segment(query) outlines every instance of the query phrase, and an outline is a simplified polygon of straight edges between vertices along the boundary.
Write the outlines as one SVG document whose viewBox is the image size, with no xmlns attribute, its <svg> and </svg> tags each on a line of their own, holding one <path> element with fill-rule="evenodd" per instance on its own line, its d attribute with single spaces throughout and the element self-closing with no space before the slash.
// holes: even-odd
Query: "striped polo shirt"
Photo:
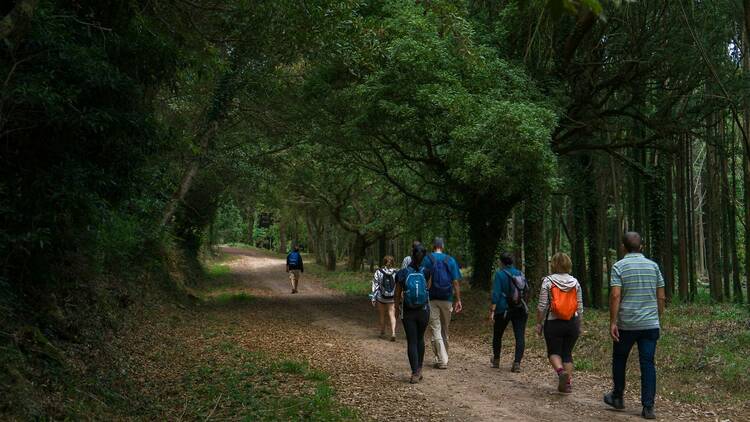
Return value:
<svg viewBox="0 0 750 422">
<path fill-rule="evenodd" d="M 657 289 L 665 286 L 663 277 L 657 264 L 640 253 L 629 253 L 621 260 L 614 264 L 611 271 L 610 286 L 621 287 L 621 301 L 618 319 L 618 328 L 625 330 L 639 330 L 660 328 L 657 298 Z"/>
</svg>

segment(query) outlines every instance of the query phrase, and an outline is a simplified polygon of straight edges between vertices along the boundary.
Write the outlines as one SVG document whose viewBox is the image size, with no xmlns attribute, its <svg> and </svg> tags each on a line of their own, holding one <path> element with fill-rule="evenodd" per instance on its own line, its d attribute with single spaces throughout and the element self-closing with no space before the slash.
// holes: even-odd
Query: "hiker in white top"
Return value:
<svg viewBox="0 0 750 422">
<path fill-rule="evenodd" d="M 385 338 L 385 319 L 387 313 L 390 325 L 390 340 L 395 342 L 396 318 L 394 301 L 395 289 L 396 285 L 395 276 L 398 270 L 395 266 L 395 259 L 391 256 L 385 256 L 383 262 L 383 266 L 375 271 L 372 282 L 372 306 L 378 308 L 379 318 L 380 338 Z"/>
<path fill-rule="evenodd" d="M 562 393 L 572 393 L 573 366 L 572 351 L 581 331 L 581 320 L 583 312 L 582 290 L 579 281 L 569 274 L 572 266 L 571 259 L 567 254 L 559 252 L 552 257 L 551 264 L 552 273 L 543 279 L 540 291 L 537 313 L 537 334 L 544 334 L 549 362 L 557 374 L 558 382 L 558 391 Z"/>
</svg>

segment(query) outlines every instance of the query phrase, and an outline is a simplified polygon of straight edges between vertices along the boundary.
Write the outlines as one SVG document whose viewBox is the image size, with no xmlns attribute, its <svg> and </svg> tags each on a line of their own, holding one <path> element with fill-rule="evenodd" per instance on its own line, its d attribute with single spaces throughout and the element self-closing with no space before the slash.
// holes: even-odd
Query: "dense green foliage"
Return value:
<svg viewBox="0 0 750 422">
<path fill-rule="evenodd" d="M 457 1 L 359 0 L 314 2 L 207 0 L 108 1 L 16 0 L 0 6 L 0 321 L 13 332 L 41 333 L 53 339 L 73 339 L 78 321 L 105 326 L 117 316 L 96 306 L 120 287 L 138 289 L 146 274 L 166 274 L 173 251 L 179 251 L 179 267 L 194 266 L 212 244 L 240 242 L 285 251 L 296 241 L 331 271 L 344 260 L 350 272 L 374 265 L 386 254 L 405 256 L 412 240 L 443 236 L 476 287 L 488 287 L 498 251 L 511 248 L 534 284 L 547 270 L 547 257 L 560 249 L 573 255 L 574 273 L 585 287 L 587 304 L 603 307 L 608 269 L 619 255 L 618 237 L 625 229 L 643 232 L 647 254 L 662 265 L 670 296 L 683 301 L 699 301 L 706 286 L 713 301 L 745 301 L 750 260 L 750 140 L 749 5 L 734 1 Z M 23 350 L 23 341 L 11 333 L 1 340 L 12 350 Z"/>
</svg>

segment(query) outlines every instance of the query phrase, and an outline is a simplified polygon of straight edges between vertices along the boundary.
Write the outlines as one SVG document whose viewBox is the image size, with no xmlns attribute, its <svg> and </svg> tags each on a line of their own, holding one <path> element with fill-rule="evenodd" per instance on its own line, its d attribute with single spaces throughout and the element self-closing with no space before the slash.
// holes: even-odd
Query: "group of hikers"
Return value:
<svg viewBox="0 0 750 422">
<path fill-rule="evenodd" d="M 428 326 L 431 330 L 431 344 L 434 358 L 433 367 L 447 370 L 449 358 L 449 326 L 452 314 L 462 312 L 460 282 L 462 275 L 456 260 L 445 252 L 445 241 L 436 237 L 430 254 L 420 242 L 413 242 L 411 255 L 404 258 L 400 269 L 394 268 L 395 260 L 390 255 L 384 258 L 383 267 L 376 270 L 372 282 L 372 304 L 378 307 L 380 336 L 385 338 L 387 315 L 390 340 L 395 342 L 397 314 L 401 317 L 407 341 L 407 353 L 411 371 L 410 383 L 421 382 L 425 347 L 424 335 Z M 655 419 L 654 402 L 656 390 L 655 351 L 659 333 L 659 318 L 664 308 L 664 281 L 658 265 L 641 254 L 641 236 L 635 232 L 627 232 L 622 239 L 627 254 L 612 267 L 610 279 L 610 335 L 613 341 L 612 367 L 613 389 L 603 397 L 605 403 L 617 409 L 624 409 L 625 372 L 628 356 L 634 344 L 638 345 L 641 374 L 641 388 L 642 416 L 647 419 Z M 536 311 L 536 333 L 544 336 L 549 362 L 557 378 L 557 390 L 562 393 L 572 393 L 573 351 L 580 334 L 584 314 L 581 284 L 571 275 L 572 261 L 567 254 L 558 251 L 551 259 L 551 273 L 541 280 Z M 525 334 L 529 313 L 530 286 L 524 275 L 515 265 L 513 254 L 506 252 L 500 255 L 500 268 L 495 272 L 488 318 L 493 322 L 493 330 L 491 368 L 499 368 L 503 333 L 512 324 L 515 340 L 515 350 L 510 372 L 520 372 L 525 348 Z"/>
<path fill-rule="evenodd" d="M 445 252 L 445 241 L 439 237 L 434 239 L 431 253 L 418 241 L 413 242 L 411 254 L 404 258 L 400 269 L 395 267 L 395 260 L 391 255 L 383 258 L 383 266 L 375 271 L 372 281 L 372 305 L 378 309 L 380 337 L 386 338 L 386 322 L 390 341 L 396 341 L 397 317 L 401 318 L 407 342 L 407 354 L 411 370 L 410 383 L 419 383 L 423 378 L 422 370 L 425 351 L 425 332 L 430 326 L 434 368 L 448 370 L 449 352 L 449 328 L 452 314 L 463 312 L 460 284 L 462 276 L 458 262 Z M 641 378 L 642 417 L 655 420 L 654 405 L 656 390 L 655 350 L 660 330 L 659 320 L 665 305 L 664 281 L 658 265 L 642 254 L 641 236 L 635 232 L 626 232 L 622 239 L 626 255 L 612 266 L 610 278 L 610 335 L 613 341 L 612 364 L 613 389 L 603 397 L 603 402 L 616 409 L 623 409 L 627 359 L 634 344 L 638 344 Z M 542 279 L 538 294 L 535 331 L 545 339 L 548 359 L 557 379 L 557 390 L 562 393 L 572 393 L 573 351 L 580 334 L 584 314 L 581 284 L 571 275 L 572 263 L 568 254 L 557 252 L 551 259 L 551 273 Z M 503 333 L 512 324 L 515 340 L 515 350 L 510 372 L 520 372 L 525 348 L 525 333 L 530 311 L 528 306 L 531 288 L 524 275 L 515 265 L 513 254 L 506 252 L 500 255 L 500 264 L 494 276 L 488 319 L 493 323 L 491 368 L 499 368 Z M 287 267 L 292 285 L 292 293 L 296 293 L 299 273 L 303 270 L 299 249 L 295 249 L 287 258 Z"/>
</svg>

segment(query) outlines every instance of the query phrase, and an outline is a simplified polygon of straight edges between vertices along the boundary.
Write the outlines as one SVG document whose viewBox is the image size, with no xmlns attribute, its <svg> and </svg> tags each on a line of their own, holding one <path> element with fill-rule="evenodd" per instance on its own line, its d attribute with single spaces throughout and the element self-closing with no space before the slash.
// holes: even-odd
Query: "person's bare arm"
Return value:
<svg viewBox="0 0 750 422">
<path fill-rule="evenodd" d="M 619 330 L 617 325 L 617 321 L 619 312 L 621 297 L 621 286 L 611 286 L 610 293 L 610 334 L 612 338 L 615 342 L 619 342 Z"/>
<path fill-rule="evenodd" d="M 394 295 L 394 303 L 395 313 L 397 317 L 398 317 L 401 304 L 402 300 L 402 288 L 400 283 L 396 283 L 396 285 Z"/>
<path fill-rule="evenodd" d="M 658 288 L 657 289 L 657 296 L 658 312 L 660 317 L 661 317 L 665 309 L 666 296 L 665 295 L 665 289 L 662 287 Z"/>
<path fill-rule="evenodd" d="M 453 280 L 453 283 L 452 281 L 456 301 L 453 306 L 454 308 L 454 312 L 458 314 L 462 311 L 463 307 L 462 306 L 461 297 L 460 284 L 459 280 Z"/>
</svg>

